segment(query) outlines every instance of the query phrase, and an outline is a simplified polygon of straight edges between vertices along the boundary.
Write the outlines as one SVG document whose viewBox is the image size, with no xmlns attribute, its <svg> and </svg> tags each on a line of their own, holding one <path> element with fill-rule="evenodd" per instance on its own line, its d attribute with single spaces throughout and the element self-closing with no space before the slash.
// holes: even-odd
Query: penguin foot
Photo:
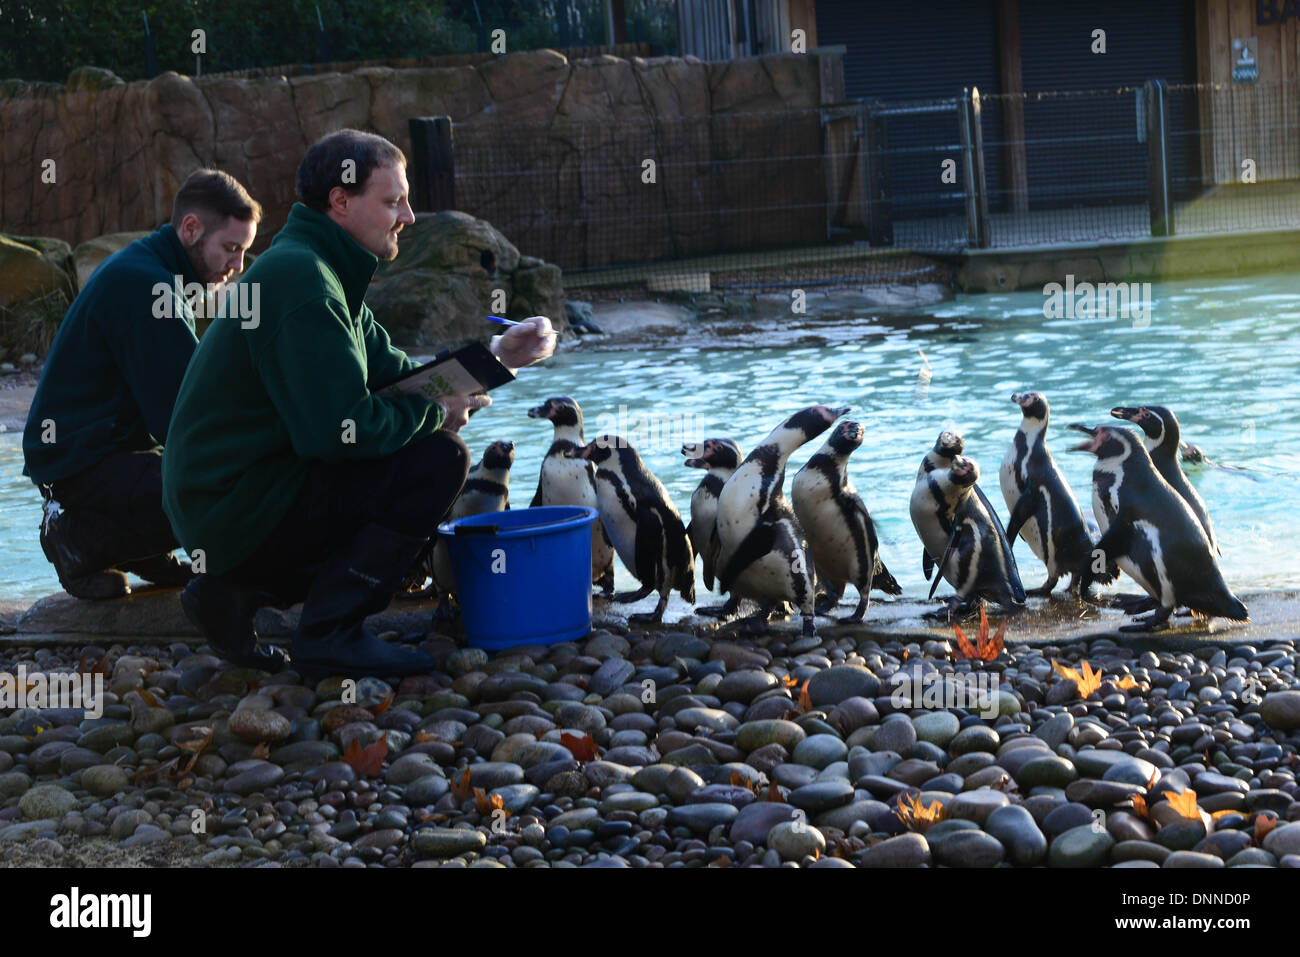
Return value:
<svg viewBox="0 0 1300 957">
<path fill-rule="evenodd" d="M 818 615 L 828 615 L 838 606 L 838 600 L 829 600 L 828 596 L 823 596 L 823 600 L 814 606 L 814 612 Z"/>
<path fill-rule="evenodd" d="M 1156 599 L 1144 594 L 1130 594 L 1113 595 L 1109 600 L 1109 606 L 1123 610 L 1126 614 L 1135 615 L 1151 611 L 1160 606 Z"/>
<path fill-rule="evenodd" d="M 720 605 L 697 607 L 695 610 L 695 614 L 708 617 L 727 618 L 735 614 L 739 607 L 739 600 L 734 598 L 729 598 L 726 602 Z"/>
<path fill-rule="evenodd" d="M 653 589 L 650 585 L 643 588 L 627 592 L 617 592 L 613 594 L 611 600 L 618 603 L 633 603 L 641 600 L 651 593 Z"/>
<path fill-rule="evenodd" d="M 839 623 L 861 623 L 864 619 L 869 603 L 866 598 L 861 598 L 854 612 L 848 616 L 838 619 Z"/>
<path fill-rule="evenodd" d="M 1056 584 L 1057 579 L 1052 579 L 1038 588 L 1025 590 L 1026 596 L 1035 597 L 1050 597 Z"/>
<path fill-rule="evenodd" d="M 640 613 L 629 615 L 629 621 L 637 621 L 655 623 L 661 623 L 668 601 L 667 594 L 661 596 L 654 611 L 649 613 Z"/>
<path fill-rule="evenodd" d="M 440 599 L 438 604 L 433 613 L 433 617 L 435 621 L 446 622 L 452 621 L 459 617 L 460 612 L 458 607 L 454 605 L 444 596 Z"/>
<path fill-rule="evenodd" d="M 1118 629 L 1120 632 L 1132 633 L 1136 632 L 1141 633 L 1163 630 L 1169 628 L 1168 619 L 1174 609 L 1159 607 L 1154 613 L 1144 618 L 1139 619 Z"/>
<path fill-rule="evenodd" d="M 816 633 L 814 615 L 804 615 L 803 620 L 802 635 L 805 637 L 815 637 Z"/>
</svg>

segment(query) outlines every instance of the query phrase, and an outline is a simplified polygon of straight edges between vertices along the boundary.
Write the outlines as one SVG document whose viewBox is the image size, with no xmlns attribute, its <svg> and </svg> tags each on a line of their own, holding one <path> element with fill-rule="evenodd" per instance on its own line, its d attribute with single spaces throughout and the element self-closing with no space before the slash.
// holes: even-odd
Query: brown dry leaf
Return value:
<svg viewBox="0 0 1300 957">
<path fill-rule="evenodd" d="M 190 752 L 196 756 L 201 755 L 213 742 L 214 732 L 212 727 L 203 726 L 191 728 L 191 732 L 201 735 L 183 742 L 175 742 L 176 746 L 181 749 Z"/>
<path fill-rule="evenodd" d="M 760 794 L 762 788 L 757 784 L 738 772 L 732 771 L 729 778 L 729 783 L 733 786 L 737 786 L 746 788 L 756 795 Z"/>
<path fill-rule="evenodd" d="M 808 688 L 811 678 L 805 680 L 801 688 L 800 695 L 796 707 L 797 713 L 802 715 L 811 711 L 813 707 L 808 691 Z"/>
<path fill-rule="evenodd" d="M 578 761 L 592 761 L 597 759 L 599 755 L 596 743 L 592 735 L 588 733 L 580 737 L 575 735 L 565 733 L 561 735 L 560 743 L 570 751 Z"/>
<path fill-rule="evenodd" d="M 900 793 L 896 809 L 896 813 L 908 829 L 923 832 L 933 825 L 947 818 L 947 811 L 943 804 L 936 800 L 928 806 L 924 805 L 918 795 L 906 797 Z"/>
<path fill-rule="evenodd" d="M 1146 784 L 1146 789 L 1149 791 L 1153 789 L 1159 778 L 1159 769 L 1153 772 Z"/>
<path fill-rule="evenodd" d="M 390 692 L 385 698 L 373 707 L 369 709 L 374 716 L 381 714 L 389 709 L 395 699 L 395 694 Z"/>
<path fill-rule="evenodd" d="M 1221 817 L 1234 814 L 1240 814 L 1240 810 L 1228 809 L 1225 809 L 1209 813 L 1212 819 L 1217 821 Z"/>
<path fill-rule="evenodd" d="M 766 800 L 770 802 L 783 803 L 784 798 L 776 781 L 774 780 L 769 783 Z"/>
<path fill-rule="evenodd" d="M 1130 675 L 1124 675 L 1116 684 L 1120 690 L 1129 690 L 1138 686 L 1138 682 Z"/>
<path fill-rule="evenodd" d="M 1142 795 L 1135 794 L 1132 799 L 1132 807 L 1135 814 L 1139 817 L 1147 820 L 1151 820 L 1148 808 L 1145 799 Z"/>
<path fill-rule="evenodd" d="M 1183 817 L 1190 820 L 1200 820 L 1200 810 L 1198 806 L 1196 793 L 1191 788 L 1180 793 L 1169 791 L 1162 792 L 1170 806 Z"/>
<path fill-rule="evenodd" d="M 466 767 L 459 777 L 453 777 L 451 781 L 450 792 L 458 803 L 461 803 L 468 799 L 472 796 L 472 789 L 470 785 L 470 770 Z"/>
<path fill-rule="evenodd" d="M 360 777 L 376 777 L 382 774 L 383 758 L 388 754 L 388 742 L 386 737 L 381 737 L 373 743 L 363 748 L 360 744 L 359 739 L 354 738 L 350 743 L 342 758 Z"/>
<path fill-rule="evenodd" d="M 909 659 L 910 655 L 910 649 L 904 647 L 901 660 L 905 662 Z"/>
<path fill-rule="evenodd" d="M 268 742 L 260 742 L 254 749 L 250 756 L 252 759 L 268 759 L 270 752 L 270 748 Z"/>
<path fill-rule="evenodd" d="M 1254 828 L 1254 840 L 1257 846 L 1262 846 L 1264 838 L 1278 825 L 1276 820 L 1265 815 L 1261 815 L 1256 817 Z"/>
<path fill-rule="evenodd" d="M 1051 660 L 1052 667 L 1060 677 L 1074 680 L 1079 694 L 1082 699 L 1086 699 L 1099 688 L 1101 681 L 1101 672 L 1093 670 L 1089 662 L 1083 660 L 1081 671 L 1058 664 L 1055 660 Z"/>
<path fill-rule="evenodd" d="M 487 815 L 498 809 L 504 810 L 502 796 L 498 794 L 489 796 L 483 789 L 475 787 L 473 793 L 477 811 L 482 815 Z M 511 812 L 506 811 L 507 815 Z"/>
<path fill-rule="evenodd" d="M 794 687 L 798 683 L 796 678 L 789 674 L 785 674 L 781 680 L 782 686 L 788 689 Z"/>
<path fill-rule="evenodd" d="M 156 708 L 161 706 L 155 696 L 146 689 L 142 688 L 137 690 L 142 699 L 151 707 Z"/>
<path fill-rule="evenodd" d="M 415 740 L 415 743 L 425 743 L 439 740 L 437 736 L 427 731 L 422 730 L 417 733 Z"/>
</svg>

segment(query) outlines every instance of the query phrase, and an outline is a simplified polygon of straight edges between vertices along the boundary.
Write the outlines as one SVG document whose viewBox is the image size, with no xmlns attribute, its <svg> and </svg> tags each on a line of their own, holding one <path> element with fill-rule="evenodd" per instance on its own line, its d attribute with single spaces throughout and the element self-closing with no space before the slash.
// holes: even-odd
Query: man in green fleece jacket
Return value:
<svg viewBox="0 0 1300 957">
<path fill-rule="evenodd" d="M 54 340 L 23 432 L 24 471 L 41 489 L 46 502 L 40 541 L 64 588 L 79 599 L 109 599 L 129 594 L 126 571 L 158 584 L 183 585 L 193 577 L 191 569 L 171 554 L 178 544 L 161 504 L 161 454 L 178 388 L 197 344 L 194 306 L 189 300 L 243 268 L 243 255 L 254 240 L 262 209 L 233 177 L 216 170 L 200 169 L 187 178 L 176 194 L 170 223 L 110 256 L 93 274 L 69 309 Z"/>
<path fill-rule="evenodd" d="M 404 154 L 390 142 L 372 134 L 341 129 L 311 146 L 297 171 L 298 202 L 270 246 L 239 282 L 256 293 L 239 299 L 260 303 L 253 316 L 219 315 L 204 336 L 181 386 L 163 459 L 164 506 L 183 545 L 204 572 L 182 593 L 182 607 L 216 647 L 248 654 L 257 644 L 252 620 L 258 607 L 305 602 L 291 650 L 294 667 L 306 676 L 333 674 L 389 676 L 429 672 L 434 663 L 427 654 L 383 641 L 363 627 L 363 618 L 386 607 L 464 484 L 470 455 L 457 433 L 472 410 L 491 404 L 487 396 L 449 396 L 433 404 L 420 395 L 380 396 L 377 391 L 416 365 L 393 345 L 362 299 L 379 261 L 395 258 L 399 231 L 414 220 L 408 201 Z M 493 351 L 506 365 L 518 368 L 552 354 L 555 339 L 548 318 L 535 317 L 493 341 Z"/>
</svg>

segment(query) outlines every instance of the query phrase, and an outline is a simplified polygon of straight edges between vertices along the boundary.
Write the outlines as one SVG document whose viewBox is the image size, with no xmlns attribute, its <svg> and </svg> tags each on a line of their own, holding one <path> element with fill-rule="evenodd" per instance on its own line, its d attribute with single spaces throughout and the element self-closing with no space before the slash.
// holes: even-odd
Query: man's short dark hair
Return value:
<svg viewBox="0 0 1300 957">
<path fill-rule="evenodd" d="M 232 175 L 220 170 L 204 168 L 191 173 L 182 184 L 174 199 L 171 226 L 178 231 L 185 216 L 193 212 L 204 221 L 205 228 L 210 228 L 230 217 L 246 222 L 261 222 L 262 207 Z"/>
<path fill-rule="evenodd" d="M 300 201 L 320 213 L 329 209 L 329 195 L 333 188 L 340 187 L 352 195 L 362 194 L 373 169 L 383 166 L 405 166 L 406 160 L 401 150 L 382 136 L 353 129 L 342 129 L 323 137 L 309 147 L 297 171 L 296 192 Z M 350 160 L 352 165 L 344 165 Z"/>
</svg>

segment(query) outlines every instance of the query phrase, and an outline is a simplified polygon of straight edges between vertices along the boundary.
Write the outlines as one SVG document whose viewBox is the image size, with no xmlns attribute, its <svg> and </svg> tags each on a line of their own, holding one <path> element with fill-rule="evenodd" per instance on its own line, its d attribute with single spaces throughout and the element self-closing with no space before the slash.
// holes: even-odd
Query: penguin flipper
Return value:
<svg viewBox="0 0 1300 957">
<path fill-rule="evenodd" d="M 530 507 L 539 507 L 542 503 L 542 490 L 543 480 L 541 474 L 539 474 L 538 485 L 534 496 L 530 503 Z"/>
<path fill-rule="evenodd" d="M 713 591 L 717 561 L 721 547 L 719 535 L 715 524 L 703 555 L 703 576 L 706 588 Z"/>
<path fill-rule="evenodd" d="M 718 577 L 720 590 L 729 592 L 735 581 L 744 570 L 771 552 L 775 541 L 775 528 L 770 522 L 761 522 L 748 533 L 728 560 Z"/>
<path fill-rule="evenodd" d="M 923 546 L 922 560 L 923 576 L 928 581 L 931 576 L 932 570 L 934 567 L 934 562 L 927 550 Z"/>
<path fill-rule="evenodd" d="M 1017 501 L 1011 512 L 1006 532 L 1008 542 L 1013 549 L 1024 524 L 1031 518 L 1037 518 L 1040 534 L 1044 541 L 1044 554 L 1047 554 L 1046 545 L 1045 501 L 1040 487 L 1030 485 Z"/>
<path fill-rule="evenodd" d="M 643 585 L 651 584 L 657 589 L 661 583 L 662 574 L 659 567 L 668 556 L 669 541 L 666 527 L 662 516 L 652 508 L 644 507 L 638 508 L 634 552 L 634 574 Z"/>
<path fill-rule="evenodd" d="M 938 571 L 931 586 L 927 600 L 932 600 L 939 584 L 943 579 L 943 570 L 956 544 L 958 537 L 966 524 L 959 522 L 954 524 L 953 529 L 937 567 Z"/>
<path fill-rule="evenodd" d="M 1107 567 L 1115 565 L 1117 559 L 1130 557 L 1134 534 L 1134 528 L 1130 517 L 1122 510 L 1116 516 L 1094 547 L 1093 554 L 1101 553 Z M 1081 593 L 1085 591 L 1097 577 L 1092 570 L 1092 563 L 1085 563 L 1082 570 Z"/>
</svg>

